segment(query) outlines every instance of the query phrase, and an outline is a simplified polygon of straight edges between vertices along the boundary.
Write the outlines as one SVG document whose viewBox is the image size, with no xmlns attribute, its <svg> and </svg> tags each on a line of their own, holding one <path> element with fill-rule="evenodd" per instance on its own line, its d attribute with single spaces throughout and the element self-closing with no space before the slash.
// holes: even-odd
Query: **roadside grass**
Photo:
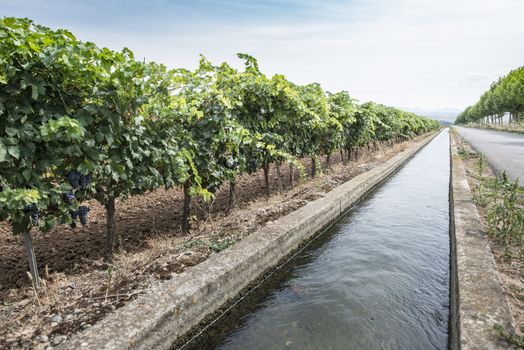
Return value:
<svg viewBox="0 0 524 350">
<path fill-rule="evenodd" d="M 524 336 L 522 336 L 518 335 L 515 331 L 511 329 L 509 330 L 505 329 L 502 325 L 498 324 L 497 323 L 494 327 L 494 329 L 498 336 L 505 340 L 510 344 L 521 347 L 521 349 L 524 345 Z M 524 332 L 524 330 L 522 326 L 521 327 L 521 332 Z"/>
<path fill-rule="evenodd" d="M 524 124 L 519 124 L 515 123 L 515 124 L 493 125 L 486 125 L 470 124 L 466 125 L 469 127 L 482 129 L 508 132 L 520 134 L 524 134 Z"/>
<path fill-rule="evenodd" d="M 486 174 L 487 163 L 483 155 L 476 154 L 476 160 L 477 174 L 470 174 L 478 181 L 478 185 L 474 188 L 474 196 L 478 206 L 485 208 L 486 212 L 486 220 L 488 227 L 488 234 L 495 238 L 497 242 L 504 250 L 505 254 L 509 259 L 514 258 L 524 262 L 524 190 L 520 188 L 518 180 L 511 181 L 504 171 L 500 177 L 494 177 Z"/>
</svg>

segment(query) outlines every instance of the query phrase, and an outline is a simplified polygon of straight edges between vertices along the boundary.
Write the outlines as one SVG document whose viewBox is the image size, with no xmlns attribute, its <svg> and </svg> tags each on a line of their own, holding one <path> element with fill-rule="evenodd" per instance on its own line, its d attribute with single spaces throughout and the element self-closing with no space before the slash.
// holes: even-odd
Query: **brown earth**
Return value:
<svg viewBox="0 0 524 350">
<path fill-rule="evenodd" d="M 518 258 L 518 247 L 509 247 L 507 248 L 515 254 L 508 255 L 504 247 L 500 246 L 494 236 L 486 235 L 491 249 L 494 256 L 498 271 L 502 281 L 503 288 L 506 294 L 506 298 L 509 304 L 515 322 L 517 334 L 523 335 L 519 328 L 524 327 L 524 262 Z M 479 178 L 479 156 L 478 152 L 462 139 L 455 135 L 458 144 L 462 144 L 467 155 L 462 157 L 469 185 L 477 199 L 477 189 L 480 183 Z M 487 215 L 486 208 L 481 205 L 477 201 L 477 206 L 484 232 L 488 232 L 488 226 L 486 221 Z M 485 177 L 496 178 L 495 170 L 487 164 L 484 174 Z"/>
<path fill-rule="evenodd" d="M 123 251 L 116 257 L 111 270 L 102 262 L 105 240 L 105 212 L 97 202 L 89 202 L 90 212 L 89 225 L 73 229 L 63 225 L 47 233 L 33 232 L 36 255 L 46 286 L 37 293 L 31 286 L 22 238 L 11 234 L 7 223 L 0 223 L 0 349 L 45 349 L 60 344 L 73 334 L 92 325 L 107 314 L 120 307 L 140 294 L 216 253 L 257 230 L 267 223 L 289 213 L 318 198 L 335 187 L 389 159 L 419 139 L 408 141 L 371 152 L 362 151 L 359 160 L 343 164 L 339 154 L 332 157 L 330 169 L 314 179 L 306 178 L 293 187 L 289 186 L 289 168 L 283 165 L 284 193 L 277 194 L 277 176 L 273 166 L 270 175 L 272 196 L 265 199 L 263 172 L 237 178 L 237 208 L 227 212 L 229 189 L 227 185 L 220 189 L 212 203 L 205 203 L 199 199 L 192 200 L 194 221 L 192 231 L 186 236 L 181 235 L 180 224 L 182 204 L 182 191 L 178 189 L 158 190 L 145 195 L 131 197 L 126 201 L 117 203 L 117 229 L 123 237 Z M 305 172 L 309 174 L 311 163 L 304 160 Z"/>
</svg>

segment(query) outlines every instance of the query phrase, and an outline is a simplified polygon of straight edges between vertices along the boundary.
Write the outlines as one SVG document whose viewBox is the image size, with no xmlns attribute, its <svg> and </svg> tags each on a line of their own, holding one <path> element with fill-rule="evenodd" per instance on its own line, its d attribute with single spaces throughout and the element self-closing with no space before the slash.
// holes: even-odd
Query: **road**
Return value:
<svg viewBox="0 0 524 350">
<path fill-rule="evenodd" d="M 509 177 L 514 180 L 518 178 L 520 186 L 524 187 L 524 135 L 513 133 L 489 130 L 471 128 L 455 127 L 459 134 L 476 149 L 484 155 L 497 172 L 501 173 L 505 170 Z"/>
</svg>

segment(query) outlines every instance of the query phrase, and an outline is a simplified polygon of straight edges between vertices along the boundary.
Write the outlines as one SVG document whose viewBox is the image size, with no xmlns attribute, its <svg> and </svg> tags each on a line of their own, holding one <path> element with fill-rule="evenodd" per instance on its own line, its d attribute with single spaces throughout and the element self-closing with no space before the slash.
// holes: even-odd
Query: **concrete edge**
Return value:
<svg viewBox="0 0 524 350">
<path fill-rule="evenodd" d="M 177 340 L 196 327 L 210 315 L 232 302 L 251 283 L 279 264 L 281 260 L 298 249 L 302 242 L 311 238 L 318 232 L 335 221 L 347 210 L 399 168 L 441 132 L 435 132 L 389 160 L 335 188 L 324 196 L 273 222 L 247 237 L 230 248 L 215 255 L 168 281 L 162 285 L 112 313 L 93 326 L 75 335 L 57 348 L 62 349 L 170 349 Z"/>
<path fill-rule="evenodd" d="M 495 261 L 483 231 L 478 211 L 467 180 L 465 169 L 459 154 L 457 146 L 452 134 L 450 132 L 450 161 L 451 165 L 450 198 L 450 239 L 451 243 L 450 300 L 450 336 L 449 343 L 450 349 L 509 349 L 508 344 L 497 336 L 493 328 L 494 324 L 500 324 L 507 328 L 513 327 L 514 322 L 505 296 L 500 277 L 496 267 Z"/>
</svg>

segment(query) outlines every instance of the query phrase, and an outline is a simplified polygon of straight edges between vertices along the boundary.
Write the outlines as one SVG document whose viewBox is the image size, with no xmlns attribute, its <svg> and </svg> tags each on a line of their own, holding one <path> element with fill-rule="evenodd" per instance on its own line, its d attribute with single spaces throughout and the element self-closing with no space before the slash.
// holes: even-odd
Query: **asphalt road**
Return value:
<svg viewBox="0 0 524 350">
<path fill-rule="evenodd" d="M 505 170 L 508 176 L 514 180 L 518 178 L 520 186 L 524 188 L 524 135 L 520 134 L 480 129 L 459 127 L 455 127 L 459 134 L 478 151 L 484 155 L 497 172 L 501 173 Z"/>
</svg>

